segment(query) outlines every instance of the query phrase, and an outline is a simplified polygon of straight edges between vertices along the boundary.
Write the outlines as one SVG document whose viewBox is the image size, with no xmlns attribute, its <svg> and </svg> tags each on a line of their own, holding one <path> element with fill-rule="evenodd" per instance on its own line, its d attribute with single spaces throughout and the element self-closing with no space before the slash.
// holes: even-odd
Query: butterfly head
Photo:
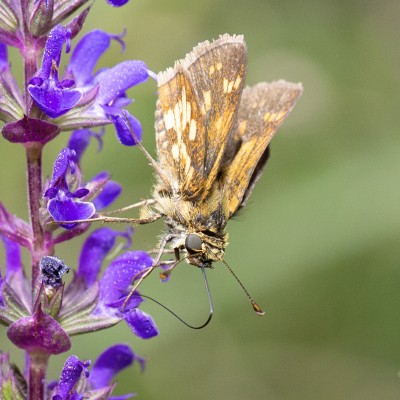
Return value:
<svg viewBox="0 0 400 400">
<path fill-rule="evenodd" d="M 211 267 L 211 264 L 216 261 L 220 261 L 223 257 L 225 248 L 227 245 L 227 234 L 218 235 L 209 231 L 203 232 L 185 232 L 184 241 L 180 249 L 186 251 L 187 255 L 186 258 L 187 262 L 195 266 L 202 267 Z"/>
</svg>

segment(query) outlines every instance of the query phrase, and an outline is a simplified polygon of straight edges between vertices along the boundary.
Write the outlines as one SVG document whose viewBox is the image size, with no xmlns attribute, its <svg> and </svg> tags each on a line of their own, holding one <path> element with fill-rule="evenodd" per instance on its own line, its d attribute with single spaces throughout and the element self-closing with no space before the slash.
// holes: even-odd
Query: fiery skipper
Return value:
<svg viewBox="0 0 400 400">
<path fill-rule="evenodd" d="M 269 143 L 275 133 L 294 106 L 302 91 L 302 85 L 279 81 L 268 83 L 260 83 L 252 87 L 244 87 L 247 63 L 247 49 L 243 37 L 225 34 L 211 43 L 207 41 L 199 44 L 182 60 L 177 61 L 174 67 L 158 74 L 158 97 L 155 128 L 158 160 L 154 162 L 156 181 L 153 192 L 154 204 L 142 210 L 141 218 L 153 220 L 159 216 L 164 218 L 168 229 L 161 243 L 161 252 L 167 244 L 174 249 L 177 259 L 182 251 L 188 263 L 200 267 L 211 267 L 213 262 L 222 260 L 228 243 L 225 228 L 227 222 L 247 201 L 264 168 L 269 155 Z"/>
</svg>

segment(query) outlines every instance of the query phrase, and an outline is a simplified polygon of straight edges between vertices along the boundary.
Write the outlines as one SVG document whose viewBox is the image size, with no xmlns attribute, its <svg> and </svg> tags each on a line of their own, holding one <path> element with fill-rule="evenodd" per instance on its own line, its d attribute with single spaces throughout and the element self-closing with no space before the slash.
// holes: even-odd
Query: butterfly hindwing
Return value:
<svg viewBox="0 0 400 400">
<path fill-rule="evenodd" d="M 268 145 L 271 139 L 292 109 L 302 92 L 301 84 L 289 83 L 285 81 L 276 81 L 271 83 L 260 83 L 252 87 L 246 87 L 243 92 L 238 114 L 237 122 L 229 143 L 224 161 L 226 167 L 222 177 L 223 183 L 225 218 L 230 219 L 240 207 L 245 205 L 248 198 L 251 193 L 256 182 L 260 176 L 268 157 Z"/>
</svg>

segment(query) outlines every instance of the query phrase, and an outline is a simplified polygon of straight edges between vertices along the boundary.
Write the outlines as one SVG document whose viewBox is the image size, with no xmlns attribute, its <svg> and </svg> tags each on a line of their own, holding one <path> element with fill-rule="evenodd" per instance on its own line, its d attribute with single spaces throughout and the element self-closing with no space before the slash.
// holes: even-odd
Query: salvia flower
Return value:
<svg viewBox="0 0 400 400">
<path fill-rule="evenodd" d="M 36 76 L 32 78 L 28 86 L 28 91 L 41 110 L 48 116 L 52 118 L 56 118 L 72 109 L 78 103 L 82 96 L 81 90 L 71 88 L 75 83 L 73 80 L 67 79 L 60 81 L 58 75 L 58 69 L 60 64 L 62 51 L 64 43 L 66 43 L 66 51 L 69 52 L 70 48 L 70 40 L 71 34 L 70 30 L 58 24 L 49 34 L 46 44 L 41 67 Z"/>
<path fill-rule="evenodd" d="M 70 356 L 65 363 L 58 382 L 49 385 L 50 397 L 53 400 L 94 399 L 110 398 L 115 400 L 132 398 L 135 394 L 131 393 L 116 397 L 108 397 L 112 392 L 115 385 L 112 381 L 120 371 L 129 367 L 136 361 L 143 372 L 145 363 L 144 359 L 133 352 L 129 346 L 124 344 L 116 344 L 105 350 L 97 359 L 90 369 L 90 361 L 81 361 L 77 356 Z"/>
<path fill-rule="evenodd" d="M 43 196 L 48 199 L 47 205 L 47 209 L 49 213 L 55 221 L 73 221 L 87 219 L 94 215 L 96 211 L 100 211 L 108 206 L 120 195 L 122 188 L 118 183 L 111 181 L 108 173 L 104 171 L 99 173 L 89 182 L 83 183 L 79 165 L 82 156 L 89 143 L 91 138 L 97 138 L 101 147 L 101 134 L 97 134 L 88 129 L 82 129 L 73 132 L 68 144 L 69 147 L 62 149 L 54 163 L 52 177 Z M 78 224 L 74 223 L 69 224 L 65 223 L 60 226 L 69 229 L 73 228 Z"/>
<path fill-rule="evenodd" d="M 112 39 L 122 44 L 123 48 L 122 36 L 112 35 L 100 30 L 95 30 L 85 35 L 78 43 L 73 51 L 66 75 L 75 81 L 77 85 L 84 94 L 81 102 L 80 116 L 82 125 L 90 126 L 94 124 L 99 125 L 112 122 L 115 126 L 118 139 L 123 145 L 134 145 L 136 142 L 129 130 L 132 129 L 136 138 L 140 141 L 142 130 L 140 122 L 133 116 L 123 109 L 134 101 L 126 96 L 126 91 L 130 88 L 147 80 L 149 76 L 155 77 L 143 61 L 129 60 L 122 62 L 111 68 L 103 68 L 94 74 L 93 70 L 100 57 L 108 50 Z M 60 120 L 61 126 L 69 126 L 78 122 L 75 118 L 70 120 L 66 117 Z M 126 117 L 130 123 L 128 127 L 125 121 Z"/>
<path fill-rule="evenodd" d="M 128 251 L 116 258 L 106 269 L 99 280 L 99 275 L 101 267 L 106 256 L 114 246 L 116 238 L 120 236 L 128 240 L 126 244 L 130 245 L 130 232 L 123 232 L 115 231 L 107 227 L 96 229 L 86 240 L 81 252 L 75 278 L 65 291 L 64 303 L 67 311 L 60 316 L 63 321 L 62 325 L 71 333 L 81 333 L 87 331 L 99 329 L 99 327 L 112 325 L 124 320 L 135 334 L 140 337 L 146 339 L 156 336 L 158 332 L 157 328 L 150 315 L 137 308 L 144 301 L 137 292 L 131 296 L 130 286 L 154 263 L 152 259 L 147 253 L 140 251 Z"/>
</svg>

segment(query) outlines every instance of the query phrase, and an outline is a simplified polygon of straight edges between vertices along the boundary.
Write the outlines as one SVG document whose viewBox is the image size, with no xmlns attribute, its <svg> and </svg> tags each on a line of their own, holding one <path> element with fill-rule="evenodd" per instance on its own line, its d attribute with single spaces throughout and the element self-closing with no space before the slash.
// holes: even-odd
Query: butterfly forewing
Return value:
<svg viewBox="0 0 400 400">
<path fill-rule="evenodd" d="M 244 205 L 264 167 L 267 158 L 268 144 L 277 130 L 294 106 L 302 91 L 302 84 L 295 84 L 282 81 L 277 81 L 270 83 L 260 83 L 252 87 L 246 87 L 243 92 L 236 125 L 228 146 L 227 153 L 231 159 L 225 159 L 226 167 L 223 177 L 223 188 L 226 217 L 228 219 L 237 211 L 240 206 Z"/>
<path fill-rule="evenodd" d="M 178 61 L 174 67 L 158 75 L 158 92 L 159 102 L 156 116 L 157 146 L 161 167 L 169 171 L 162 178 L 167 181 L 170 188 L 184 199 L 201 202 L 207 197 L 220 169 L 222 160 L 229 134 L 236 117 L 244 82 L 247 61 L 246 48 L 242 36 L 232 36 L 224 35 L 212 43 L 204 42 L 193 49 L 184 60 Z"/>
</svg>

